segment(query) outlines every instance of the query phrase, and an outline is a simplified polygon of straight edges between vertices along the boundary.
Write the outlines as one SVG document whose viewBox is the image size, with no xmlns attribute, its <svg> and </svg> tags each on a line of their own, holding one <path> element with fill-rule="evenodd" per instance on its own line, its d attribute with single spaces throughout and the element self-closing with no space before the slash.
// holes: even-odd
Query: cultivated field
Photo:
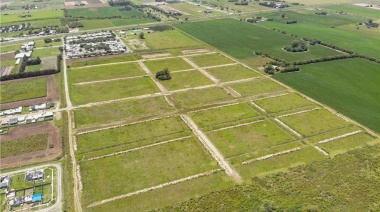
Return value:
<svg viewBox="0 0 380 212">
<path fill-rule="evenodd" d="M 1 87 L 1 104 L 5 103 L 14 102 L 22 100 L 37 98 L 46 96 L 47 94 L 47 82 L 46 78 L 41 78 L 37 79 L 31 79 L 14 82 L 10 82 L 2 83 L 0 87 Z"/>
</svg>

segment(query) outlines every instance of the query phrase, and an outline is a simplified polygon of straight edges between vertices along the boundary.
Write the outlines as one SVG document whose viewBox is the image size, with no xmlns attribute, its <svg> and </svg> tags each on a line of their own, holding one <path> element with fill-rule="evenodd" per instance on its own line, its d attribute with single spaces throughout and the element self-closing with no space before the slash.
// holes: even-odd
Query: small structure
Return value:
<svg viewBox="0 0 380 212">
<path fill-rule="evenodd" d="M 4 176 L 0 178 L 0 189 L 8 188 L 10 184 L 10 176 Z"/>
<path fill-rule="evenodd" d="M 25 181 L 29 182 L 30 181 L 39 180 L 43 180 L 44 176 L 44 173 L 42 169 L 41 170 L 29 171 L 27 172 L 25 177 Z"/>
<path fill-rule="evenodd" d="M 17 118 L 13 118 L 9 120 L 9 125 L 12 126 L 19 124 L 18 123 L 18 119 Z"/>
<path fill-rule="evenodd" d="M 27 51 L 29 52 L 22 52 L 15 55 L 15 59 L 20 59 L 24 58 L 25 55 L 27 58 L 30 58 L 32 54 L 32 51 Z"/>
<path fill-rule="evenodd" d="M 39 194 L 34 194 L 32 197 L 32 201 L 33 203 L 38 202 L 40 202 L 42 199 L 42 193 L 37 193 Z"/>
</svg>

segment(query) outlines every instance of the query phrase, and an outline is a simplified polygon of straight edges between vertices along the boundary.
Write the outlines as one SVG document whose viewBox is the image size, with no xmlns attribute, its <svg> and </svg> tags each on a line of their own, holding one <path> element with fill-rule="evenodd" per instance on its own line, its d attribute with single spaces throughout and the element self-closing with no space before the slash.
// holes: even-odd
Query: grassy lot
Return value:
<svg viewBox="0 0 380 212">
<path fill-rule="evenodd" d="M 259 76 L 259 74 L 240 65 L 235 65 L 231 66 L 228 66 L 216 68 L 213 68 L 207 69 L 207 72 L 214 76 L 223 82 L 238 80 L 242 79 L 255 77 Z"/>
<path fill-rule="evenodd" d="M 267 28 L 261 27 L 257 25 L 245 23 L 232 19 L 222 19 L 216 20 L 190 23 L 175 26 L 187 33 L 233 56 L 238 59 L 246 59 L 254 56 L 254 51 L 262 51 L 291 62 L 295 61 L 322 57 L 341 54 L 333 50 L 318 46 L 310 46 L 309 51 L 305 53 L 293 53 L 284 51 L 282 48 L 289 44 L 294 40 L 299 39 Z M 214 36 L 209 36 L 211 34 Z"/>
<path fill-rule="evenodd" d="M 49 56 L 51 57 L 47 57 L 41 58 L 42 62 L 41 60 L 42 69 L 41 67 L 42 70 L 47 69 L 56 69 L 57 67 L 57 57 L 55 56 Z"/>
<path fill-rule="evenodd" d="M 201 177 L 177 184 L 144 193 L 130 197 L 121 199 L 92 208 L 91 207 L 91 211 L 97 212 L 108 211 L 121 211 L 119 210 L 135 212 L 136 211 L 149 211 L 154 209 L 158 209 L 165 206 L 169 206 L 181 202 L 189 200 L 191 198 L 198 197 L 220 190 L 228 188 L 234 184 L 223 172 L 218 172 L 209 176 Z M 129 207 L 125 207 L 126 204 Z"/>
<path fill-rule="evenodd" d="M 42 150 L 46 149 L 47 147 L 48 138 L 48 134 L 37 134 L 39 135 L 35 135 L 19 139 L 8 141 L 2 141 L 1 144 L 1 158 L 5 158 L 7 157 L 35 151 Z"/>
<path fill-rule="evenodd" d="M 176 71 L 181 70 L 190 69 L 193 67 L 181 58 L 169 58 L 171 59 L 167 59 L 153 60 L 145 61 L 144 63 L 150 70 L 153 74 L 164 69 L 164 68 L 168 68 L 169 71 Z"/>
<path fill-rule="evenodd" d="M 138 63 L 128 63 L 124 64 L 120 64 L 108 65 L 92 67 L 77 69 L 69 69 L 68 74 L 69 80 L 71 83 L 86 82 L 94 81 L 99 80 L 105 80 L 119 78 L 145 75 L 145 73 L 139 65 Z"/>
<path fill-rule="evenodd" d="M 307 138 L 307 140 L 313 144 L 317 144 L 320 141 L 331 138 L 333 137 L 342 135 L 359 130 L 364 130 L 359 127 L 355 125 L 349 125 L 349 126 L 342 128 L 336 129 L 329 132 L 314 136 L 310 137 Z"/>
<path fill-rule="evenodd" d="M 36 11 L 26 12 L 11 14 L 6 15 L 6 12 L 5 14 L 1 14 L 0 18 L 1 18 L 2 23 L 16 22 L 21 21 L 27 21 L 39 19 L 46 19 L 63 18 L 63 11 L 61 10 L 55 10 L 53 11 Z M 20 16 L 27 15 L 29 14 L 32 16 L 30 17 L 21 18 Z"/>
<path fill-rule="evenodd" d="M 154 97 L 156 98 L 151 98 L 135 100 L 130 100 L 112 103 L 112 104 L 97 105 L 92 107 L 82 108 L 74 110 L 76 127 L 81 128 L 88 127 L 92 125 L 103 124 L 115 122 L 131 122 L 135 120 L 140 118 L 147 117 L 156 116 L 173 110 L 162 97 Z"/>
<path fill-rule="evenodd" d="M 72 9 L 68 10 L 69 14 L 73 17 L 95 18 L 102 17 L 106 17 L 121 16 L 121 18 L 135 18 L 144 17 L 143 13 L 138 11 L 135 9 L 133 9 L 129 11 L 120 11 L 119 9 L 124 8 L 122 7 L 101 7 L 97 8 L 84 8 Z"/>
<path fill-rule="evenodd" d="M 154 22 L 153 20 L 145 18 L 141 18 L 137 19 L 100 19 L 84 20 L 80 20 L 79 22 L 84 24 L 84 27 L 79 29 L 82 30 L 103 29 L 106 28 L 120 26 L 136 24 L 142 24 L 147 23 Z"/>
<path fill-rule="evenodd" d="M 242 103 L 240 104 L 236 104 L 222 107 L 212 108 L 207 110 L 203 110 L 190 114 L 193 120 L 197 123 L 199 127 L 204 127 L 226 123 L 235 121 L 239 121 L 253 117 L 261 115 L 256 111 L 247 103 Z"/>
<path fill-rule="evenodd" d="M 190 133 L 189 129 L 179 117 L 172 117 L 136 124 L 130 125 L 113 129 L 101 131 L 96 132 L 77 136 L 78 154 L 115 147 L 119 145 L 123 145 L 124 149 L 128 149 L 153 143 L 158 140 L 161 141 L 170 140 L 166 138 L 173 135 L 176 137 L 181 137 L 184 132 L 188 136 Z"/>
<path fill-rule="evenodd" d="M 92 202 L 135 191 L 168 182 L 218 168 L 217 163 L 212 161 L 211 157 L 198 141 L 194 138 L 190 138 L 154 147 L 128 153 L 117 156 L 104 158 L 92 161 L 80 162 L 83 187 L 82 201 L 85 206 Z"/>
<path fill-rule="evenodd" d="M 1 103 L 5 103 L 24 100 L 29 99 L 37 98 L 46 96 L 47 90 L 47 85 L 46 78 L 40 78 L 38 79 L 31 79 L 19 81 L 17 81 L 10 83 L 3 83 L 0 85 L 1 91 Z"/>
<path fill-rule="evenodd" d="M 41 58 L 43 57 L 56 56 L 60 54 L 58 53 L 60 53 L 58 48 L 56 47 L 47 47 L 49 48 L 38 49 L 34 50 L 32 54 L 32 58 L 36 58 L 37 56 Z"/>
<path fill-rule="evenodd" d="M 297 73 L 287 74 L 277 74 L 275 78 L 319 101 L 328 105 L 336 110 L 378 132 L 380 132 L 380 126 L 377 121 L 380 120 L 380 97 L 379 93 L 380 89 L 380 76 L 377 72 L 379 69 L 380 65 L 368 61 L 363 59 L 346 59 L 344 60 L 320 63 L 301 66 L 301 71 Z"/>
<path fill-rule="evenodd" d="M 149 33 L 145 33 L 145 37 L 146 43 L 148 47 L 154 50 L 161 49 L 183 48 L 189 48 L 193 47 L 202 46 L 202 44 L 192 39 L 187 36 L 176 30 L 170 30 L 172 31 L 168 31 Z"/>
<path fill-rule="evenodd" d="M 250 152 L 256 151 L 295 140 L 291 136 L 282 130 L 271 122 L 267 121 L 262 122 L 256 123 L 229 129 L 213 132 L 206 133 L 207 135 L 224 155 L 226 157 L 231 157 Z"/>
<path fill-rule="evenodd" d="M 220 54 L 208 54 L 206 55 L 201 55 L 190 57 L 188 58 L 191 60 L 200 67 L 204 67 L 211 66 L 219 65 L 231 63 L 235 63 L 232 60 Z"/>
<path fill-rule="evenodd" d="M 308 136 L 316 135 L 321 133 L 331 131 L 338 128 L 343 127 L 350 125 L 351 124 L 337 116 L 328 111 L 323 109 L 318 109 L 320 110 L 316 110 L 308 112 L 284 117 L 279 119 L 288 125 L 296 131 L 303 135 Z"/>
<path fill-rule="evenodd" d="M 269 98 L 255 101 L 256 105 L 257 104 L 268 112 L 271 113 L 290 110 L 310 105 L 318 106 L 313 103 L 302 97 L 296 93 L 290 93 L 286 95 L 273 98 Z"/>
<path fill-rule="evenodd" d="M 286 89 L 282 86 L 268 79 L 255 79 L 253 80 L 248 82 L 232 84 L 230 86 L 238 92 L 243 96 L 255 95 L 273 92 L 282 90 Z"/>
<path fill-rule="evenodd" d="M 283 172 L 261 178 L 255 178 L 248 184 L 238 185 L 222 191 L 216 192 L 200 197 L 166 208 L 162 211 L 234 211 L 261 211 L 269 205 L 288 211 L 294 211 L 298 210 L 303 211 L 329 211 L 333 210 L 342 211 L 364 211 L 376 210 L 379 203 L 378 192 L 380 174 L 371 167 L 376 167 L 380 158 L 378 152 L 379 145 L 375 146 L 370 146 L 337 156 L 333 158 L 329 158 L 306 165 L 293 168 L 286 172 Z M 309 160 L 305 157 L 296 158 L 298 152 L 295 152 L 277 159 L 280 164 L 286 161 L 282 160 L 285 156 L 294 156 L 295 161 Z M 262 161 L 263 167 L 272 161 Z M 307 155 L 309 149 L 298 153 Z M 316 150 L 310 150 L 313 155 Z M 257 164 L 252 163 L 252 169 Z M 343 186 L 331 186 L 333 185 L 345 185 Z"/>
<path fill-rule="evenodd" d="M 104 64 L 111 63 L 124 62 L 137 60 L 142 58 L 138 55 L 124 56 L 126 55 L 118 55 L 114 57 L 100 58 L 94 59 L 90 59 L 86 61 L 69 62 L 71 63 L 67 64 L 71 67 L 82 67 L 87 66 Z"/>
<path fill-rule="evenodd" d="M 40 65 L 35 65 L 27 66 L 25 71 L 28 72 L 33 72 L 41 70 L 42 66 L 43 68 L 42 64 L 38 64 Z"/>
<path fill-rule="evenodd" d="M 168 90 L 176 90 L 185 88 L 196 87 L 204 85 L 213 84 L 213 82 L 212 81 L 197 70 L 193 70 L 191 71 L 180 72 L 172 73 L 170 74 L 172 78 L 171 80 L 163 81 L 161 81 L 161 84 L 165 86 Z"/>
<path fill-rule="evenodd" d="M 205 104 L 208 104 L 217 102 L 230 99 L 233 99 L 233 97 L 225 92 L 223 88 L 217 87 L 213 88 L 210 88 L 198 90 L 188 90 L 190 91 L 176 93 L 172 95 L 174 98 L 178 107 L 196 107 L 201 106 Z"/>
<path fill-rule="evenodd" d="M 344 5 L 331 5 L 323 7 L 324 8 L 330 10 L 331 10 L 331 12 L 339 11 L 343 11 L 348 13 L 351 15 L 355 15 L 363 17 L 371 18 L 375 19 L 379 19 L 380 18 L 379 11 L 375 9 L 363 7 L 361 7 L 353 5 L 346 4 Z"/>
<path fill-rule="evenodd" d="M 104 101 L 123 98 L 142 95 L 145 94 L 152 94 L 160 91 L 155 85 L 153 81 L 148 77 L 141 77 L 143 78 L 126 79 L 114 81 L 107 82 L 103 82 L 81 85 L 70 86 L 71 94 L 71 99 L 75 105 L 90 103 L 93 102 Z"/>
</svg>

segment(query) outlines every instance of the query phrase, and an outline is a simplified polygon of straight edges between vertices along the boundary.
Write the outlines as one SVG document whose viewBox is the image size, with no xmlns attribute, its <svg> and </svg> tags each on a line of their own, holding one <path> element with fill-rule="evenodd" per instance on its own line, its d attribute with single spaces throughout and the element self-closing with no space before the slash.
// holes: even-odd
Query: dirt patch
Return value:
<svg viewBox="0 0 380 212">
<path fill-rule="evenodd" d="M 150 59 L 162 57 L 166 57 L 173 56 L 169 53 L 162 53 L 158 54 L 151 54 L 143 55 L 141 56 L 145 59 Z"/>
<path fill-rule="evenodd" d="M 52 101 L 59 100 L 60 98 L 60 92 L 58 87 L 57 82 L 53 75 L 48 75 L 50 76 L 44 76 L 34 77 L 37 78 L 46 78 L 47 80 L 47 96 L 44 97 L 31 99 L 14 102 L 7 103 L 3 104 L 0 104 L 0 106 L 1 110 L 15 108 L 15 107 L 32 105 L 35 104 L 40 104 L 48 101 Z M 16 81 L 19 81 L 28 80 L 28 78 L 26 79 L 19 79 L 2 82 L 4 84 L 8 83 L 12 83 Z"/>
<path fill-rule="evenodd" d="M 3 61 L 15 59 L 15 57 L 14 53 L 6 53 L 4 54 L 0 54 L 0 61 Z M 15 61 L 16 63 L 16 60 Z"/>
<path fill-rule="evenodd" d="M 133 39 L 126 41 L 128 42 L 128 46 L 132 47 L 130 48 L 134 50 L 149 49 L 146 45 L 146 42 L 144 41 L 139 40 L 141 39 Z"/>
<path fill-rule="evenodd" d="M 2 158 L 0 165 L 0 169 L 4 169 L 9 168 L 36 163 L 47 161 L 54 159 L 61 155 L 62 151 L 62 143 L 60 134 L 59 129 L 54 126 L 51 122 L 42 122 L 44 123 L 30 124 L 26 125 L 17 127 L 9 131 L 9 133 L 5 135 L 1 135 L 0 138 L 1 142 L 9 141 L 35 135 L 40 134 L 48 134 L 48 142 L 45 150 L 41 150 L 33 152 Z M 52 143 L 55 146 L 52 148 L 49 147 Z"/>
<path fill-rule="evenodd" d="M 358 4 L 353 4 L 354 6 L 365 7 L 367 8 L 380 10 L 380 5 L 372 4 L 360 3 L 356 3 Z"/>
<path fill-rule="evenodd" d="M 7 66 L 2 74 L 2 76 L 5 76 L 11 74 L 12 71 L 14 66 Z"/>
</svg>

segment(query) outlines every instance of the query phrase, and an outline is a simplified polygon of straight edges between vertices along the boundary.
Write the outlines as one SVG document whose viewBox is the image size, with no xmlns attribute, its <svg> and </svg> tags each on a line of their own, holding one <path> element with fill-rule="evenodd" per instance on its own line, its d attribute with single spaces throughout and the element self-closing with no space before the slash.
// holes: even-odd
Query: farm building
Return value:
<svg viewBox="0 0 380 212">
<path fill-rule="evenodd" d="M 8 188 L 10 184 L 10 177 L 8 176 L 4 176 L 0 178 L 0 189 Z"/>
<path fill-rule="evenodd" d="M 25 181 L 29 182 L 30 181 L 39 180 L 43 180 L 44 176 L 44 174 L 43 170 L 36 170 L 34 171 L 28 171 L 25 176 Z"/>
</svg>

